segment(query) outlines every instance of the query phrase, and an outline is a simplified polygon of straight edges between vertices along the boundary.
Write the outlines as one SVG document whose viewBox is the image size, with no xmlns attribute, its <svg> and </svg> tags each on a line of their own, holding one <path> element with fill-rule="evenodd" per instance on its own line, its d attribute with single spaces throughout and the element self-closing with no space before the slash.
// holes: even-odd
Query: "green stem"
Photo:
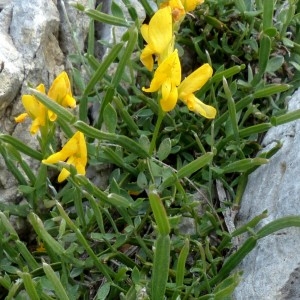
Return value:
<svg viewBox="0 0 300 300">
<path fill-rule="evenodd" d="M 155 148 L 157 139 L 159 132 L 161 124 L 165 114 L 162 110 L 160 104 L 159 106 L 158 113 L 158 117 L 153 134 L 152 139 L 150 144 L 149 153 L 150 157 L 152 155 Z"/>
</svg>

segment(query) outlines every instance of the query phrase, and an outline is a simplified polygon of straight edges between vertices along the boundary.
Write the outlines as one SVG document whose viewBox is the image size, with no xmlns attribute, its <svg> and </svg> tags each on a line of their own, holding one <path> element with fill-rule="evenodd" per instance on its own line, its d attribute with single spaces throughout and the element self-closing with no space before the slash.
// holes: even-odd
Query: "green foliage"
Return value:
<svg viewBox="0 0 300 300">
<path fill-rule="evenodd" d="M 91 178 L 77 174 L 73 167 L 63 162 L 57 165 L 57 169 L 67 168 L 71 174 L 66 183 L 59 185 L 42 163 L 36 175 L 23 157 L 27 156 L 39 163 L 47 153 L 41 152 L 6 134 L 0 134 L 0 152 L 8 168 L 19 184 L 19 189 L 27 200 L 25 205 L 0 204 L 0 242 L 2 250 L 0 258 L 0 298 L 14 299 L 228 299 L 239 282 L 240 274 L 232 271 L 256 245 L 257 240 L 283 228 L 300 225 L 300 217 L 283 218 L 272 222 L 256 231 L 255 227 L 266 215 L 265 211 L 244 226 L 229 233 L 224 222 L 223 210 L 214 189 L 216 181 L 221 182 L 228 195 L 228 207 L 238 207 L 250 173 L 264 163 L 280 148 L 279 144 L 268 152 L 258 153 L 262 136 L 269 128 L 300 118 L 299 111 L 286 113 L 285 100 L 299 85 L 299 4 L 292 0 L 286 6 L 283 1 L 208 0 L 184 20 L 176 38 L 184 65 L 184 76 L 190 74 L 196 64 L 211 63 L 215 74 L 196 96 L 218 109 L 216 120 L 207 120 L 190 112 L 179 103 L 173 111 L 163 115 L 155 98 L 140 89 L 151 81 L 150 73 L 140 66 L 138 55 L 143 46 L 136 12 L 129 0 L 124 1 L 131 19 L 125 19 L 123 10 L 113 1 L 112 15 L 78 5 L 76 7 L 91 18 L 87 53 L 77 53 L 69 58 L 73 63 L 73 80 L 78 92 L 79 112 L 78 116 L 37 91 L 31 91 L 42 103 L 58 115 L 57 123 L 67 138 L 76 130 L 85 134 L 88 145 L 89 166 L 109 173 L 107 187 L 103 190 Z M 125 32 L 121 40 L 108 47 L 107 56 L 100 62 L 94 55 L 94 21 L 125 27 Z M 30 239 L 20 235 L 10 223 L 9 216 L 17 216 L 28 221 L 31 230 Z M 251 234 L 237 252 L 232 251 L 232 238 L 245 233 Z M 99 113 L 92 125 L 88 123 L 88 106 L 99 104 Z M 142 4 L 149 17 L 153 14 L 153 8 L 144 0 Z M 51 140 L 44 143 L 56 149 L 55 143 Z M 191 231 L 182 230 L 188 220 Z M 115 73 L 109 69 L 116 61 L 117 65 Z M 87 78 L 81 75 L 80 68 L 85 68 Z"/>
</svg>

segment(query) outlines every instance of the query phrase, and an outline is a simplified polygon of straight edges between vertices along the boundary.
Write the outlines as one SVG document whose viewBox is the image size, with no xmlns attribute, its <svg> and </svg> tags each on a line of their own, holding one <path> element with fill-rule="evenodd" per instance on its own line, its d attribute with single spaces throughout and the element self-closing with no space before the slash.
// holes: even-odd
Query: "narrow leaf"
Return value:
<svg viewBox="0 0 300 300">
<path fill-rule="evenodd" d="M 152 295 L 151 299 L 162 300 L 164 299 L 165 295 L 166 286 L 168 278 L 170 258 L 170 244 L 171 244 L 169 235 L 163 235 L 159 234 L 155 242 L 155 247 L 153 265 L 151 284 L 151 295 Z"/>
<path fill-rule="evenodd" d="M 211 162 L 213 157 L 214 156 L 212 152 L 208 152 L 190 163 L 184 166 L 179 170 L 177 175 L 179 179 L 186 177 L 188 177 L 195 172 L 199 170 L 203 167 Z"/>
<path fill-rule="evenodd" d="M 166 212 L 165 208 L 154 186 L 150 186 L 148 194 L 149 198 L 150 205 L 153 212 L 154 218 L 157 225 L 158 232 L 163 235 L 169 234 L 170 232 L 170 226 L 168 218 Z"/>
<path fill-rule="evenodd" d="M 51 266 L 44 262 L 43 265 L 43 269 L 47 278 L 51 282 L 54 289 L 55 293 L 60 300 L 69 300 L 69 298 L 62 284 L 60 279 L 59 279 L 54 271 L 51 267 Z"/>
</svg>

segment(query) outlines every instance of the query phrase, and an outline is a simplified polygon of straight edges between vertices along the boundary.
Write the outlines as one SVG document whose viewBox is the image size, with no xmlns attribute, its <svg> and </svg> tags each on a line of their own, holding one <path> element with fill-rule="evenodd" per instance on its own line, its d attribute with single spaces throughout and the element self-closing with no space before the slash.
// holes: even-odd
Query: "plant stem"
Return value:
<svg viewBox="0 0 300 300">
<path fill-rule="evenodd" d="M 149 153 L 150 157 L 152 155 L 155 148 L 157 139 L 161 124 L 165 114 L 162 110 L 160 104 L 159 106 L 158 113 L 158 117 L 153 134 L 152 139 L 150 144 Z"/>
</svg>

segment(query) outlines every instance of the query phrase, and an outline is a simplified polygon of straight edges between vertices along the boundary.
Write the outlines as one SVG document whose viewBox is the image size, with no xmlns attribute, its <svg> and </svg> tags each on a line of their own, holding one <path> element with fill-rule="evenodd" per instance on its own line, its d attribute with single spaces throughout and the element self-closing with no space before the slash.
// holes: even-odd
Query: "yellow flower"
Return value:
<svg viewBox="0 0 300 300">
<path fill-rule="evenodd" d="M 160 8 L 163 8 L 169 6 L 171 9 L 173 18 L 175 22 L 181 21 L 188 12 L 193 11 L 196 7 L 196 6 L 201 4 L 205 1 L 203 0 L 170 0 L 163 2 L 160 6 Z"/>
<path fill-rule="evenodd" d="M 179 21 L 184 18 L 185 14 L 186 14 L 185 9 L 183 5 L 181 0 L 170 0 L 163 2 L 160 6 L 160 8 L 163 8 L 168 6 L 171 8 L 173 20 L 176 22 Z"/>
<path fill-rule="evenodd" d="M 140 60 L 149 71 L 152 71 L 154 63 L 153 55 L 157 56 L 158 64 L 160 64 L 173 50 L 173 41 L 172 16 L 170 7 L 166 7 L 158 10 L 153 16 L 150 21 L 148 25 L 144 23 L 141 27 L 141 33 L 143 37 L 147 44 L 141 53 Z"/>
<path fill-rule="evenodd" d="M 204 3 L 204 0 L 181 0 L 182 3 L 186 12 L 189 12 L 195 10 L 196 6 L 200 5 L 200 4 Z"/>
<path fill-rule="evenodd" d="M 85 175 L 85 169 L 87 161 L 87 149 L 86 144 L 83 133 L 77 131 L 71 138 L 64 146 L 61 151 L 58 152 L 51 155 L 46 159 L 42 160 L 42 163 L 47 164 L 52 164 L 56 163 L 60 161 L 66 161 L 66 163 L 74 166 L 79 174 Z M 63 168 L 58 177 L 58 182 L 62 182 L 71 174 L 67 169 Z"/>
<path fill-rule="evenodd" d="M 178 96 L 177 87 L 181 81 L 181 67 L 178 55 L 177 48 L 173 53 L 168 56 L 158 67 L 155 72 L 149 88 L 142 88 L 143 91 L 148 92 L 153 92 L 157 91 L 161 88 L 161 95 L 160 104 L 163 111 L 167 112 L 173 109 L 177 102 Z"/>
<path fill-rule="evenodd" d="M 56 77 L 51 86 L 48 92 L 48 97 L 50 98 L 59 104 L 64 107 L 69 107 L 73 108 L 76 107 L 76 101 L 73 97 L 72 94 L 70 81 L 68 76 L 66 72 L 64 71 L 63 71 Z M 48 115 L 50 120 L 52 121 L 56 120 L 57 115 L 52 112 L 53 111 L 48 111 Z"/>
<path fill-rule="evenodd" d="M 195 97 L 194 92 L 202 88 L 207 81 L 212 77 L 213 71 L 210 65 L 206 63 L 200 67 L 192 73 L 182 81 L 178 88 L 178 98 L 184 102 L 188 106 L 189 110 L 190 110 L 203 116 L 206 118 L 211 119 L 215 118 L 216 113 L 216 109 L 213 107 L 205 104 L 197 98 Z"/>
<path fill-rule="evenodd" d="M 19 115 L 19 116 L 15 117 L 15 121 L 18 123 L 23 122 L 28 115 L 32 120 L 32 124 L 30 129 L 30 133 L 32 134 L 36 134 L 40 127 L 42 127 L 46 125 L 47 119 L 47 109 L 43 104 L 39 102 L 37 98 L 31 95 L 23 95 L 22 98 L 22 102 L 26 112 Z M 40 92 L 45 94 L 45 88 L 43 84 L 41 84 L 35 89 Z"/>
</svg>

